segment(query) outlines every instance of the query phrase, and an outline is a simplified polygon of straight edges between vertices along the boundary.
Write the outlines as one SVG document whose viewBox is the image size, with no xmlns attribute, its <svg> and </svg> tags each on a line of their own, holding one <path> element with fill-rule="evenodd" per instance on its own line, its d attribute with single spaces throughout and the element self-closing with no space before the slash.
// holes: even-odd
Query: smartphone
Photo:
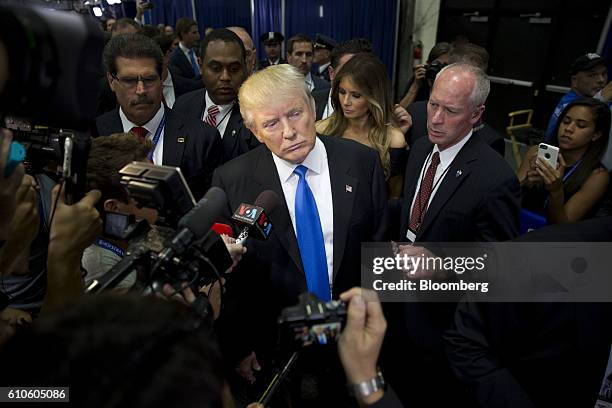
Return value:
<svg viewBox="0 0 612 408">
<path fill-rule="evenodd" d="M 557 169 L 559 149 L 558 147 L 543 143 L 539 143 L 538 156 L 539 157 L 549 162 L 554 169 Z"/>
</svg>

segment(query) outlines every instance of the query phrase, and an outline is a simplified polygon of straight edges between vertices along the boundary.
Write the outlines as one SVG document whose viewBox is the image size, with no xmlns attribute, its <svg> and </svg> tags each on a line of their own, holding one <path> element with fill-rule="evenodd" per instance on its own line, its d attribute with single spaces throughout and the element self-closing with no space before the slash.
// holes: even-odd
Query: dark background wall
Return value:
<svg viewBox="0 0 612 408">
<path fill-rule="evenodd" d="M 551 91 L 556 86 L 569 87 L 569 66 L 579 55 L 596 50 L 610 6 L 610 0 L 514 0 L 510 1 L 496 0 L 442 0 L 441 5 L 437 41 L 448 41 L 458 34 L 466 35 L 470 41 L 486 48 L 490 52 L 489 74 L 493 77 L 491 93 L 487 105 L 486 121 L 502 132 L 508 124 L 507 113 L 522 109 L 534 109 L 534 126 L 541 129 L 545 128 L 551 113 L 563 93 Z"/>
</svg>

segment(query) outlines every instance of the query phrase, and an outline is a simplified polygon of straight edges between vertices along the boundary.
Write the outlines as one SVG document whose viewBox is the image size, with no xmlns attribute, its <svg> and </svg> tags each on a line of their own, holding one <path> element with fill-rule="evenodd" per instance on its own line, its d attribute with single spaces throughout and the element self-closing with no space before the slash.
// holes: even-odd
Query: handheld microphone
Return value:
<svg viewBox="0 0 612 408">
<path fill-rule="evenodd" d="M 238 207 L 232 216 L 232 219 L 242 231 L 236 240 L 236 244 L 244 244 L 245 240 L 250 236 L 262 240 L 267 239 L 271 232 L 273 226 L 265 211 L 272 212 L 280 202 L 278 194 L 271 190 L 265 190 L 258 195 L 254 205 L 243 203 Z"/>
<path fill-rule="evenodd" d="M 173 238 L 168 246 L 159 253 L 159 262 L 169 262 L 177 255 L 181 254 L 193 244 L 197 240 L 203 237 L 208 232 L 214 221 L 225 209 L 226 201 L 226 195 L 224 191 L 217 187 L 212 187 L 207 192 L 203 198 L 185 215 L 181 218 L 178 224 L 179 231 Z"/>
</svg>

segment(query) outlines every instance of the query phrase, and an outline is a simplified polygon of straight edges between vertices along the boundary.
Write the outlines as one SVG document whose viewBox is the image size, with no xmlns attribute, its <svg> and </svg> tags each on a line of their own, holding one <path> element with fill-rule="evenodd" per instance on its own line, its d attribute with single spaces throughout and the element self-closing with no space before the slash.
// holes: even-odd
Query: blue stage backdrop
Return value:
<svg viewBox="0 0 612 408">
<path fill-rule="evenodd" d="M 371 41 L 375 52 L 387 66 L 390 74 L 393 66 L 393 52 L 395 45 L 396 0 L 285 0 L 285 39 L 302 32 L 314 39 L 316 33 L 324 33 L 339 42 L 354 38 L 362 37 Z M 243 26 L 250 32 L 257 48 L 259 60 L 263 58 L 263 47 L 259 40 L 260 34 L 270 31 L 282 31 L 281 0 L 254 0 L 254 16 L 255 26 L 251 27 L 250 0 L 196 0 L 196 15 L 201 33 L 208 27 Z M 154 7 L 151 12 L 152 24 L 162 23 L 173 26 L 179 17 L 192 17 L 191 0 L 152 0 Z"/>
<path fill-rule="evenodd" d="M 393 56 L 395 45 L 396 0 L 312 0 L 306 1 L 286 0 L 286 37 L 288 38 L 295 34 L 302 33 L 314 38 L 316 33 L 322 33 L 328 35 L 339 42 L 354 38 L 362 37 L 372 41 L 374 51 L 387 67 L 390 75 L 393 67 Z M 320 9 L 322 5 L 323 17 L 320 16 Z"/>
</svg>

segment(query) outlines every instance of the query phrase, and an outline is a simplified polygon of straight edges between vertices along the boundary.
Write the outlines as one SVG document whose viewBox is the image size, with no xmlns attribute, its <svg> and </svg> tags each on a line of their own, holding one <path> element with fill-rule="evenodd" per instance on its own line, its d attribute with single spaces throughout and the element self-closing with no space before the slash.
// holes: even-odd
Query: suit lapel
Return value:
<svg viewBox="0 0 612 408">
<path fill-rule="evenodd" d="M 163 165 L 173 166 L 177 167 L 181 165 L 188 136 L 184 131 L 182 121 L 177 118 L 170 109 L 167 109 L 167 113 L 166 122 L 164 130 L 163 147 Z"/>
<path fill-rule="evenodd" d="M 242 118 L 240 114 L 239 108 L 236 102 L 232 107 L 232 111 L 229 118 L 223 137 L 223 142 L 226 147 L 225 149 L 227 153 L 231 155 L 232 152 L 236 151 L 236 146 L 238 139 L 238 135 L 240 128 L 242 124 Z"/>
<path fill-rule="evenodd" d="M 268 189 L 274 191 L 286 205 L 278 205 L 273 212 L 268 215 L 273 223 L 273 233 L 277 235 L 278 240 L 290 256 L 303 275 L 304 271 L 298 245 L 293 226 L 286 203 L 284 193 L 280 181 L 279 176 L 270 151 L 266 148 L 261 148 L 254 172 L 254 181 L 261 185 L 262 191 Z"/>
<path fill-rule="evenodd" d="M 338 271 L 343 257 L 349 229 L 355 195 L 360 187 L 358 180 L 350 175 L 350 166 L 343 157 L 341 152 L 335 149 L 336 145 L 330 142 L 328 137 L 319 137 L 324 143 L 327 152 L 333 205 L 333 279 L 335 280 Z"/>
<path fill-rule="evenodd" d="M 423 223 L 419 229 L 417 236 L 418 241 L 420 238 L 435 219 L 440 211 L 467 177 L 469 177 L 470 171 L 470 167 L 469 163 L 477 159 L 476 144 L 476 139 L 473 134 L 470 139 L 466 144 L 459 152 L 450 166 L 446 174 L 434 196 L 424 216 Z"/>
<path fill-rule="evenodd" d="M 180 61 L 182 61 L 183 67 L 183 68 L 186 72 L 190 72 L 193 73 L 193 68 L 190 61 L 189 60 L 182 50 L 181 51 L 180 47 L 176 47 L 179 49 L 180 53 Z"/>
<path fill-rule="evenodd" d="M 119 112 L 119 108 L 117 108 L 112 112 L 114 112 L 111 117 L 110 127 L 109 130 L 108 134 L 104 134 L 104 136 L 106 136 L 115 133 L 119 133 L 124 132 L 123 125 L 123 124 L 121 120 Z M 126 132 L 130 132 L 131 128 L 124 131 Z"/>
</svg>

